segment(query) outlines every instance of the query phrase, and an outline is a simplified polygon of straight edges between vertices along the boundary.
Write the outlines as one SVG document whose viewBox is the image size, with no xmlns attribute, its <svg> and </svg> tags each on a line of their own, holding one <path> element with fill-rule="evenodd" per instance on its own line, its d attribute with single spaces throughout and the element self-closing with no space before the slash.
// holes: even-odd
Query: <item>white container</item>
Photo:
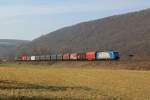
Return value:
<svg viewBox="0 0 150 100">
<path fill-rule="evenodd" d="M 35 56 L 31 56 L 31 61 L 35 61 L 36 59 L 36 57 Z"/>
</svg>

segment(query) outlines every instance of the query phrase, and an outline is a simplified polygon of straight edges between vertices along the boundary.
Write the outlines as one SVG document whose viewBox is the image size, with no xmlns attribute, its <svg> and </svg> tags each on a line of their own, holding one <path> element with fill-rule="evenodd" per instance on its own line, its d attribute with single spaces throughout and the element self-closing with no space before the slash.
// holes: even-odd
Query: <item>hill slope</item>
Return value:
<svg viewBox="0 0 150 100">
<path fill-rule="evenodd" d="M 28 50 L 36 51 L 37 51 L 42 48 L 44 52 L 44 50 L 50 53 L 54 53 L 61 52 L 65 53 L 66 52 L 79 52 L 83 51 L 100 50 L 108 50 L 112 49 L 117 50 L 121 53 L 122 57 L 123 58 L 127 58 L 129 54 L 130 55 L 136 55 L 133 57 L 138 58 L 142 58 L 142 59 L 146 58 L 150 58 L 150 9 L 148 9 L 142 11 L 120 15 L 113 16 L 97 20 L 81 23 L 78 24 L 73 26 L 63 28 L 54 32 L 52 32 L 46 35 L 41 37 L 34 40 L 29 44 L 25 46 L 22 47 L 27 48 L 31 48 Z"/>
<path fill-rule="evenodd" d="M 22 44 L 26 43 L 29 41 L 19 40 L 5 39 L 0 39 L 0 58 L 5 57 L 13 57 L 17 52 L 17 47 Z"/>
</svg>

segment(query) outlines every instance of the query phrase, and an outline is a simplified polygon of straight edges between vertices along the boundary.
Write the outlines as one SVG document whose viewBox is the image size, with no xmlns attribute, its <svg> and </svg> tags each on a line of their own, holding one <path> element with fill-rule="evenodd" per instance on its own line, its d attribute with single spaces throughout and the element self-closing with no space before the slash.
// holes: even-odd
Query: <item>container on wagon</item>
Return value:
<svg viewBox="0 0 150 100">
<path fill-rule="evenodd" d="M 21 57 L 22 62 L 23 61 L 27 61 L 27 57 L 29 56 L 24 55 L 22 56 Z"/>
<path fill-rule="evenodd" d="M 31 60 L 31 56 L 27 56 L 27 61 L 30 61 Z"/>
<path fill-rule="evenodd" d="M 86 60 L 86 54 L 84 53 L 78 53 L 77 59 L 80 60 Z"/>
<path fill-rule="evenodd" d="M 46 61 L 50 61 L 51 60 L 51 56 L 50 55 L 46 55 L 45 58 Z"/>
<path fill-rule="evenodd" d="M 40 61 L 40 56 L 35 56 L 35 60 L 38 61 Z"/>
<path fill-rule="evenodd" d="M 77 60 L 78 58 L 78 54 L 77 53 L 73 53 L 71 54 L 70 55 L 70 60 Z"/>
<path fill-rule="evenodd" d="M 40 56 L 40 60 L 43 61 L 47 60 L 46 59 L 46 57 L 47 56 L 44 55 Z"/>
<path fill-rule="evenodd" d="M 51 60 L 53 61 L 57 60 L 57 55 L 51 55 Z"/>
<path fill-rule="evenodd" d="M 16 60 L 14 61 L 18 61 L 18 57 L 13 58 Z"/>
<path fill-rule="evenodd" d="M 86 55 L 86 59 L 89 60 L 95 60 L 96 58 L 96 52 L 87 52 Z"/>
<path fill-rule="evenodd" d="M 36 59 L 36 57 L 35 56 L 31 56 L 31 61 L 35 61 Z"/>
<path fill-rule="evenodd" d="M 61 61 L 63 59 L 63 55 L 59 54 L 57 56 L 57 60 Z"/>
<path fill-rule="evenodd" d="M 15 57 L 16 62 L 17 61 L 21 61 L 22 59 L 20 56 L 19 57 Z"/>
<path fill-rule="evenodd" d="M 64 54 L 63 56 L 63 60 L 70 60 L 70 54 L 68 53 L 69 54 Z"/>
</svg>

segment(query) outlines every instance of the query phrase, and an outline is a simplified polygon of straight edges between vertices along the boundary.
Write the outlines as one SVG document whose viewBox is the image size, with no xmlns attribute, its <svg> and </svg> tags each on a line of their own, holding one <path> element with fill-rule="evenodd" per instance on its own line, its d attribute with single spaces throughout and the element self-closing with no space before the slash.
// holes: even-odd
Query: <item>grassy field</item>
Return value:
<svg viewBox="0 0 150 100">
<path fill-rule="evenodd" d="M 40 66 L 40 65 L 12 64 L 1 64 L 0 67 L 0 99 L 15 99 L 30 100 L 28 99 L 35 100 L 39 99 L 42 100 L 96 100 L 150 100 L 150 71 L 141 71 L 121 70 L 104 69 L 96 68 L 68 68 L 67 66 L 63 65 L 56 64 L 50 66 L 46 65 Z"/>
</svg>

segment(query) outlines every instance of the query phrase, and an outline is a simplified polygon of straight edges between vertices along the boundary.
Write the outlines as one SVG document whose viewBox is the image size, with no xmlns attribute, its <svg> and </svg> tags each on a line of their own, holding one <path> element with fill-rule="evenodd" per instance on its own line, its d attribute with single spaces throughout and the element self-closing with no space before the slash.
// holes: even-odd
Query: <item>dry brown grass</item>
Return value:
<svg viewBox="0 0 150 100">
<path fill-rule="evenodd" d="M 23 64 L 19 65 L 15 64 L 2 64 L 4 65 L 0 65 L 0 99 L 36 99 L 34 100 L 40 99 L 63 100 L 150 100 L 150 72 L 148 71 L 141 71 L 119 70 L 101 69 L 95 68 L 89 68 L 91 67 L 85 68 L 69 68 L 63 64 L 64 65 L 56 64 L 50 66 L 46 65 L 40 66 L 42 65 L 31 65 Z"/>
</svg>

